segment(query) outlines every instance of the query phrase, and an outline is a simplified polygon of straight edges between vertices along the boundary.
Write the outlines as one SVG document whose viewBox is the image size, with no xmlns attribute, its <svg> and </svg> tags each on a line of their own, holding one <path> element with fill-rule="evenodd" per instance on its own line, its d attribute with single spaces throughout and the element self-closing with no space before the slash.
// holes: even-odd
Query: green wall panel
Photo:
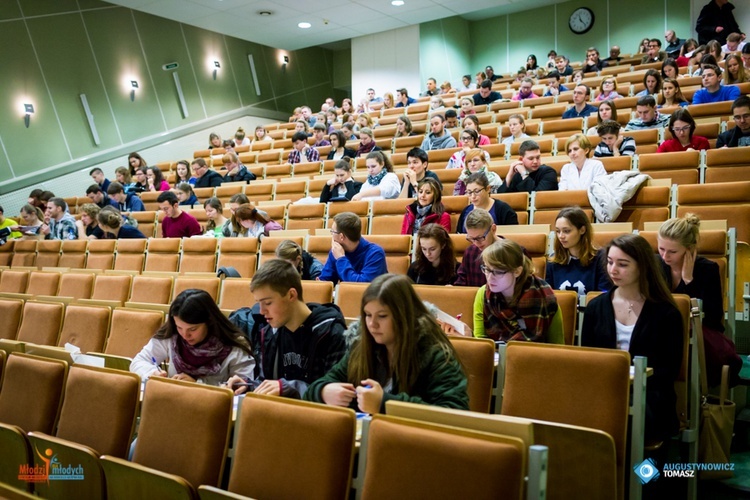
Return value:
<svg viewBox="0 0 750 500">
<path fill-rule="evenodd" d="M 547 54 L 555 45 L 555 34 L 553 29 L 529 30 L 534 26 L 553 26 L 554 12 L 554 5 L 513 14 L 509 15 L 509 37 L 511 41 L 509 59 L 511 71 L 518 71 L 520 67 L 525 67 L 528 56 L 533 53 L 537 58 L 538 63 L 543 64 L 547 61 Z M 524 43 L 515 43 L 521 39 Z M 533 32 L 533 36 L 528 35 Z"/>
<path fill-rule="evenodd" d="M 78 12 L 78 6 L 76 0 L 18 0 L 24 15 L 28 17 L 33 16 L 44 15 L 68 12 Z"/>
<path fill-rule="evenodd" d="M 192 58 L 193 66 L 206 110 L 209 116 L 215 115 L 232 110 L 241 106 L 238 91 L 229 65 L 228 56 L 224 42 L 224 35 L 195 27 L 184 25 L 183 27 L 188 49 Z M 216 80 L 213 76 L 214 69 L 213 60 L 218 60 L 221 66 L 216 73 Z"/>
<path fill-rule="evenodd" d="M 33 179 L 37 182 L 77 169 L 76 160 L 105 161 L 112 154 L 109 150 L 134 142 L 133 148 L 166 132 L 252 104 L 268 110 L 289 112 L 296 106 L 306 103 L 317 109 L 327 96 L 334 96 L 338 101 L 346 95 L 340 90 L 334 92 L 333 73 L 337 59 L 332 51 L 318 47 L 289 53 L 291 61 L 285 68 L 279 61 L 279 55 L 287 52 L 94 0 L 0 0 L 0 20 L 5 20 L 0 38 L 0 53 L 4 75 L 0 82 L 0 117 L 0 137 L 8 155 L 0 151 L 0 182 L 13 181 L 13 177 L 67 163 L 65 169 L 53 170 Z M 163 63 L 179 62 L 178 72 L 189 116 L 183 118 L 172 74 L 161 69 Z M 82 92 L 86 94 L 101 142 L 95 146 L 79 97 Z M 36 108 L 29 128 L 24 127 L 20 104 L 31 101 Z M 256 95 L 247 55 L 253 53 L 261 94 Z M 138 81 L 139 88 L 131 102 L 129 82 L 131 78 Z M 215 58 L 222 64 L 215 81 L 210 64 Z M 0 192 L 30 185 L 25 181 L 3 187 Z M 351 76 L 338 74 L 337 80 L 351 86 Z"/>
<path fill-rule="evenodd" d="M 16 19 L 21 17 L 21 12 L 17 0 L 0 0 L 0 20 Z"/>
<path fill-rule="evenodd" d="M 37 53 L 53 96 L 56 108 L 61 121 L 65 127 L 65 134 L 73 157 L 89 155 L 106 148 L 118 146 L 120 142 L 112 113 L 107 103 L 106 94 L 102 85 L 80 15 L 76 13 L 59 16 L 45 16 L 27 20 L 32 39 L 42 42 L 36 44 Z M 86 95 L 100 139 L 100 146 L 95 145 L 80 98 L 80 93 Z M 52 43 L 51 34 L 60 39 L 66 40 L 64 44 Z"/>
<path fill-rule="evenodd" d="M 275 99 L 276 108 L 280 111 L 288 111 L 291 116 L 291 110 L 308 102 L 306 99 L 306 93 L 303 91 L 299 91 L 286 94 Z M 315 107 L 311 104 L 311 108 Z"/>
<path fill-rule="evenodd" d="M 333 53 L 333 80 L 334 88 L 351 92 L 352 78 L 351 48 L 348 49 L 335 51 Z M 337 104 L 341 101 L 337 99 Z"/>
<path fill-rule="evenodd" d="M 611 38 L 613 44 L 619 44 L 623 53 L 634 53 L 638 47 L 643 37 L 659 38 L 664 44 L 664 2 L 655 2 L 647 0 L 630 0 L 626 2 L 610 2 Z M 689 5 L 684 5 L 682 9 L 687 8 L 689 17 Z"/>
<path fill-rule="evenodd" d="M 110 3 L 98 0 L 76 0 L 81 10 L 85 10 L 89 9 L 98 8 L 112 7 L 112 4 Z"/>
<path fill-rule="evenodd" d="M 470 63 L 470 56 L 471 50 L 469 22 L 459 17 L 452 17 L 427 23 L 420 25 L 420 74 L 421 91 L 426 90 L 426 80 L 431 77 L 437 80 L 438 85 L 447 80 L 455 84 L 459 83 L 462 75 L 475 73 Z"/>
<path fill-rule="evenodd" d="M 146 136 L 166 131 L 166 128 L 143 55 L 130 9 L 110 9 L 86 11 L 83 15 L 94 49 L 95 55 L 102 73 L 104 82 L 117 122 L 123 143 L 127 143 Z M 135 93 L 135 99 L 131 101 L 130 78 L 135 78 L 139 86 Z"/>
<path fill-rule="evenodd" d="M 690 17 L 690 10 L 689 5 L 686 5 L 684 0 L 667 0 L 667 7 L 666 11 L 667 15 L 667 21 L 666 23 L 667 29 L 673 29 L 679 38 L 684 39 L 693 37 L 692 33 L 693 29 L 692 23 Z"/>
<path fill-rule="evenodd" d="M 505 16 L 499 16 L 470 23 L 471 43 L 471 58 L 473 71 L 470 73 L 475 74 L 479 71 L 483 71 L 487 65 L 493 66 L 496 73 L 504 73 L 506 60 L 507 21 Z M 492 34 L 491 39 L 488 39 L 488 34 Z"/>
<path fill-rule="evenodd" d="M 71 159 L 66 146 L 38 65 L 35 58 L 25 25 L 22 21 L 10 21 L 4 23 L 0 32 L 0 58 L 3 62 L 3 76 L 0 80 L 0 114 L 3 118 L 0 122 L 0 133 L 6 150 L 11 159 L 16 176 L 22 175 L 40 167 Z M 30 128 L 24 126 L 22 104 L 28 101 L 35 106 L 35 114 L 31 116 Z M 0 170 L 0 182 L 10 179 L 12 175 L 9 170 Z"/>
<path fill-rule="evenodd" d="M 173 128 L 206 118 L 187 49 L 183 39 L 181 27 L 179 23 L 134 11 L 135 19 L 147 58 L 148 67 L 150 70 L 154 85 L 168 128 Z M 183 118 L 178 95 L 171 71 L 164 71 L 161 66 L 172 62 L 180 63 L 177 71 L 188 111 L 188 116 Z"/>
<path fill-rule="evenodd" d="M 263 46 L 263 58 L 264 64 L 268 66 L 270 80 L 274 82 L 273 89 L 273 94 L 276 98 L 297 92 L 302 89 L 303 83 L 300 74 L 300 63 L 299 59 L 294 52 L 289 53 L 289 64 L 283 65 L 279 62 L 280 55 L 287 52 L 270 47 Z M 293 109 L 294 105 L 289 110 Z"/>
<path fill-rule="evenodd" d="M 270 98 L 270 96 L 259 96 L 256 94 L 249 62 L 247 55 L 253 53 L 253 56 L 259 80 L 261 79 L 260 73 L 257 62 L 255 60 L 256 44 L 231 37 L 225 37 L 225 41 L 228 51 L 228 62 L 231 64 L 228 68 L 236 82 L 239 92 L 242 104 L 244 106 L 255 104 L 265 98 Z"/>
</svg>

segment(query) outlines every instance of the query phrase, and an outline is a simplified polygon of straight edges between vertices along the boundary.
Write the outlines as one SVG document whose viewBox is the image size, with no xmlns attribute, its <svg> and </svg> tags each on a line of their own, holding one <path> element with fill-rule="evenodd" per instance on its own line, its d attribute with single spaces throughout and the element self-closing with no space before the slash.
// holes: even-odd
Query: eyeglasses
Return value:
<svg viewBox="0 0 750 500">
<path fill-rule="evenodd" d="M 466 191 L 466 195 L 469 196 L 469 197 L 478 195 L 484 191 L 485 191 L 486 187 L 485 189 L 469 190 Z"/>
<path fill-rule="evenodd" d="M 497 277 L 501 277 L 505 275 L 509 271 L 491 269 L 484 265 L 480 265 L 480 268 L 482 272 L 486 275 L 491 275 Z"/>
<path fill-rule="evenodd" d="M 491 227 L 487 229 L 487 230 L 482 236 L 474 237 L 466 236 L 466 240 L 471 243 L 479 243 L 484 241 L 489 233 L 491 229 Z"/>
<path fill-rule="evenodd" d="M 330 232 L 333 235 L 342 234 L 340 233 L 342 232 L 331 229 Z"/>
<path fill-rule="evenodd" d="M 673 131 L 676 133 L 682 133 L 689 132 L 691 127 L 689 126 L 684 126 L 686 127 L 674 128 L 673 127 Z"/>
<path fill-rule="evenodd" d="M 741 115 L 734 115 L 733 118 L 736 121 L 746 121 L 750 120 L 750 114 L 743 114 Z"/>
<path fill-rule="evenodd" d="M 612 81 L 607 81 L 603 82 L 603 85 L 612 85 L 615 83 Z"/>
<path fill-rule="evenodd" d="M 465 142 L 468 141 L 473 140 L 473 137 L 469 136 L 465 136 L 461 137 L 461 140 Z"/>
</svg>

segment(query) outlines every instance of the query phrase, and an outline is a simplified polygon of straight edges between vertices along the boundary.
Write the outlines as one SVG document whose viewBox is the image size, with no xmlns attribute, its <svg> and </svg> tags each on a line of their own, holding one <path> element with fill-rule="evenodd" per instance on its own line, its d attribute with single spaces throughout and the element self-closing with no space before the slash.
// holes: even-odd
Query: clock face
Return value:
<svg viewBox="0 0 750 500">
<path fill-rule="evenodd" d="M 569 19 L 569 26 L 572 31 L 577 34 L 581 34 L 585 33 L 591 29 L 594 23 L 594 13 L 589 9 L 584 7 L 575 10 L 571 15 Z"/>
</svg>

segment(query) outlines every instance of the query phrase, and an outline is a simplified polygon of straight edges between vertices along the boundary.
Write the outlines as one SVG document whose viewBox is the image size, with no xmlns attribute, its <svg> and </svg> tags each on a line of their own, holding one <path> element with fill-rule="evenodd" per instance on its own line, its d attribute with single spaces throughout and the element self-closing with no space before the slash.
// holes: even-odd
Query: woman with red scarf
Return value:
<svg viewBox="0 0 750 500">
<path fill-rule="evenodd" d="M 218 386 L 236 374 L 249 381 L 255 378 L 254 372 L 255 362 L 249 344 L 241 332 L 225 317 L 209 294 L 203 290 L 189 289 L 179 294 L 171 304 L 167 321 L 163 324 L 148 343 L 134 359 L 129 369 L 143 378 L 158 376 Z M 169 367 L 165 366 L 166 359 L 170 360 Z"/>
</svg>

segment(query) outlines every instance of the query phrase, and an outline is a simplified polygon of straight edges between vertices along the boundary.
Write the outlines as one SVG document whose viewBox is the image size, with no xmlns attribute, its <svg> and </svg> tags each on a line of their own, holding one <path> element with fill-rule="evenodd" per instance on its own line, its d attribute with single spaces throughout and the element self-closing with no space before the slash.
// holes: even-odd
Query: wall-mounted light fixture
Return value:
<svg viewBox="0 0 750 500">
<path fill-rule="evenodd" d="M 215 81 L 217 77 L 217 73 L 221 66 L 219 61 L 218 60 L 214 60 L 213 64 L 214 64 L 213 74 L 213 78 Z"/>
<path fill-rule="evenodd" d="M 25 126 L 27 129 L 30 125 L 30 116 L 35 113 L 33 104 L 24 103 L 24 112 L 25 110 L 24 121 Z"/>
<path fill-rule="evenodd" d="M 132 102 L 133 100 L 134 102 L 136 89 L 138 89 L 139 85 L 137 80 L 132 80 L 130 81 L 131 89 L 130 96 Z"/>
<path fill-rule="evenodd" d="M 289 62 L 289 57 L 288 55 L 284 55 L 283 58 L 284 64 L 288 64 Z"/>
</svg>

